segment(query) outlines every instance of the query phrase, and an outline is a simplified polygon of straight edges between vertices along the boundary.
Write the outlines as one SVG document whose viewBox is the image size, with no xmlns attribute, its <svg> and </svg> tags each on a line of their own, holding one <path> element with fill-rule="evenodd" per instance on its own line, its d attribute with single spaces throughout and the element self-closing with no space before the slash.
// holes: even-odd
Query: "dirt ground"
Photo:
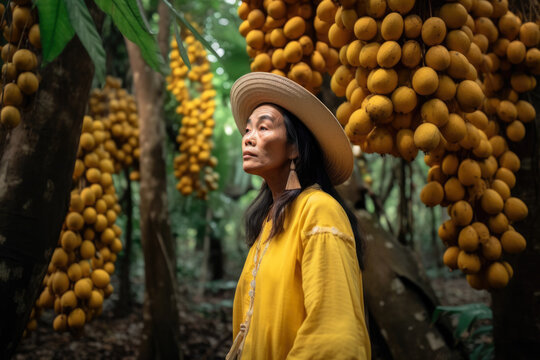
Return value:
<svg viewBox="0 0 540 360">
<path fill-rule="evenodd" d="M 114 316 L 114 304 L 108 304 L 101 316 L 85 326 L 83 335 L 75 338 L 69 333 L 57 333 L 52 330 L 52 313 L 42 316 L 37 331 L 22 340 L 14 359 L 18 360 L 35 359 L 45 360 L 56 359 L 137 359 L 143 325 L 141 304 L 135 305 L 132 312 L 127 317 L 119 318 Z M 200 301 L 183 304 L 180 312 L 182 344 L 185 359 L 224 359 L 232 340 L 231 325 L 231 301 L 234 295 L 233 290 L 227 290 L 206 297 Z M 489 305 L 489 293 L 476 291 L 470 288 L 463 277 L 451 279 L 434 279 L 431 284 L 443 305 L 456 305 L 481 302 Z"/>
</svg>

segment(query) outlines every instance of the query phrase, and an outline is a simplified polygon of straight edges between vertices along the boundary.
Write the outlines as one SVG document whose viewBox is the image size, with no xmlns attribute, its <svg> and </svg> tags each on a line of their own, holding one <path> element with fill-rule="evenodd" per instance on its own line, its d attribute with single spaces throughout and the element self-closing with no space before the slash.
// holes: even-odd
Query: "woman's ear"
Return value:
<svg viewBox="0 0 540 360">
<path fill-rule="evenodd" d="M 296 145 L 297 144 L 288 144 L 289 148 L 288 151 L 289 155 L 288 157 L 290 160 L 298 158 L 299 154 L 298 149 Z"/>
</svg>

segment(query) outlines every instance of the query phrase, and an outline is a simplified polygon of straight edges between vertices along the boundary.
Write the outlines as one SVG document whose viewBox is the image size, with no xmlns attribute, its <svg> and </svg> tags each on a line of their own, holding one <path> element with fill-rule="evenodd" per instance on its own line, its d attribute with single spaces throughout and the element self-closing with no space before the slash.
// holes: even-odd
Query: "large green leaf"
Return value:
<svg viewBox="0 0 540 360">
<path fill-rule="evenodd" d="M 142 18 L 135 0 L 95 0 L 96 4 L 107 14 L 112 18 L 114 23 L 122 34 L 128 39 L 133 42 L 138 46 L 145 61 L 153 69 L 162 73 L 167 73 L 168 69 L 160 52 L 155 38 L 148 32 Z"/>
<path fill-rule="evenodd" d="M 191 64 L 189 60 L 189 57 L 183 43 L 179 33 L 179 25 L 175 22 L 173 26 L 174 27 L 174 31 L 175 37 L 180 55 L 184 63 L 188 68 L 190 71 L 191 69 Z"/>
<path fill-rule="evenodd" d="M 87 51 L 94 64 L 95 71 L 95 75 L 100 84 L 103 84 L 105 80 L 106 70 L 106 57 L 101 38 L 97 31 L 94 22 L 84 1 L 85 0 L 66 0 L 65 2 L 70 21 L 75 31 L 81 42 Z"/>
<path fill-rule="evenodd" d="M 64 0 L 40 0 L 36 2 L 40 20 L 40 25 L 39 23 L 41 38 L 43 62 L 45 64 L 53 60 L 62 52 L 66 45 L 73 37 L 75 33 L 69 18 Z"/>
</svg>

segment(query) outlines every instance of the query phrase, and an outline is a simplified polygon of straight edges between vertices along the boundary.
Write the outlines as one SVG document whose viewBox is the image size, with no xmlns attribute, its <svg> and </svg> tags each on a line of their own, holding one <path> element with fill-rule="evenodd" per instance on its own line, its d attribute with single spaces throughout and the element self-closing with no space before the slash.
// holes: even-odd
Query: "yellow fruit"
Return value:
<svg viewBox="0 0 540 360">
<path fill-rule="evenodd" d="M 450 214 L 452 219 L 457 225 L 461 226 L 465 226 L 471 223 L 473 215 L 473 211 L 471 205 L 467 201 L 461 200 L 455 203 L 451 208 Z"/>
<path fill-rule="evenodd" d="M 306 23 L 303 18 L 299 16 L 295 16 L 295 17 L 290 18 L 286 23 L 283 28 L 285 36 L 289 39 L 297 39 L 304 34 L 304 33 L 306 29 Z"/>
<path fill-rule="evenodd" d="M 470 286 L 476 290 L 480 290 L 487 289 L 487 280 L 485 279 L 485 275 L 482 271 L 478 273 L 472 274 L 468 274 L 466 275 L 466 279 Z"/>
<path fill-rule="evenodd" d="M 76 230 L 74 231 L 80 230 L 84 226 L 84 222 L 83 218 L 80 213 L 75 212 L 71 212 L 67 215 L 66 220 L 66 226 L 71 230 Z"/>
<path fill-rule="evenodd" d="M 396 41 L 385 41 L 380 47 L 377 53 L 377 63 L 382 67 L 387 68 L 391 68 L 395 66 L 399 62 L 401 58 L 401 48 Z"/>
<path fill-rule="evenodd" d="M 271 59 L 269 55 L 265 53 L 261 53 L 257 55 L 256 55 L 253 61 L 250 66 L 252 71 L 256 72 L 257 71 L 266 72 L 271 70 L 272 64 Z"/>
<path fill-rule="evenodd" d="M 507 184 L 503 181 L 498 179 L 494 179 L 491 184 L 491 188 L 497 192 L 501 197 L 504 201 L 510 197 L 510 189 Z"/>
<path fill-rule="evenodd" d="M 35 74 L 28 71 L 20 74 L 17 78 L 17 85 L 22 92 L 27 95 L 31 95 L 36 92 L 39 86 L 39 81 L 37 77 Z"/>
<path fill-rule="evenodd" d="M 101 289 L 107 287 L 108 284 L 109 286 L 110 281 L 110 277 L 108 273 L 105 270 L 101 269 L 95 269 L 91 274 L 92 281 L 96 287 Z"/>
<path fill-rule="evenodd" d="M 442 71 L 446 69 L 450 64 L 450 55 L 447 49 L 442 45 L 438 45 L 428 48 L 430 49 L 426 52 L 425 59 L 426 65 L 438 71 Z"/>
<path fill-rule="evenodd" d="M 417 127 L 414 133 L 414 142 L 417 147 L 422 150 L 427 152 L 434 150 L 438 146 L 441 139 L 440 133 L 438 129 L 434 124 L 428 123 L 424 123 Z"/>
<path fill-rule="evenodd" d="M 504 203 L 504 212 L 507 217 L 510 221 L 520 221 L 526 218 L 528 214 L 528 207 L 523 201 L 516 197 L 509 197 Z"/>
<path fill-rule="evenodd" d="M 463 111 L 469 113 L 478 110 L 482 104 L 484 99 L 484 95 L 482 90 L 479 85 L 475 82 L 470 80 L 464 80 L 457 85 L 456 97 L 458 102 L 460 106 Z"/>
<path fill-rule="evenodd" d="M 71 282 L 75 282 L 79 280 L 82 276 L 82 271 L 81 267 L 78 263 L 74 263 L 70 265 L 67 271 L 67 274 Z"/>
<path fill-rule="evenodd" d="M 496 237 L 492 236 L 490 236 L 486 242 L 482 243 L 482 254 L 485 259 L 490 260 L 498 260 L 501 256 L 502 252 L 502 248 L 501 243 Z"/>
<path fill-rule="evenodd" d="M 303 52 L 301 44 L 297 41 L 291 41 L 289 42 L 288 42 L 284 49 L 284 56 L 288 63 L 295 63 L 301 60 L 303 55 Z"/>
<path fill-rule="evenodd" d="M 498 160 L 499 164 L 500 167 L 509 169 L 513 172 L 517 172 L 520 168 L 521 163 L 519 158 L 514 152 L 510 151 L 505 151 L 500 155 Z"/>
<path fill-rule="evenodd" d="M 377 33 L 377 24 L 373 17 L 365 16 L 360 18 L 355 22 L 354 29 L 354 33 L 357 38 L 361 40 L 368 41 L 374 38 Z"/>
<path fill-rule="evenodd" d="M 483 223 L 481 222 L 475 222 L 470 225 L 475 229 L 475 230 L 478 235 L 479 240 L 481 244 L 485 243 L 489 240 L 490 234 L 488 227 Z"/>
<path fill-rule="evenodd" d="M 420 194 L 420 199 L 426 206 L 431 207 L 435 206 L 441 203 L 444 197 L 444 192 L 443 188 L 440 183 L 435 181 L 431 181 L 424 186 Z"/>
<path fill-rule="evenodd" d="M 453 51 L 449 51 L 450 59 L 450 64 L 446 70 L 451 77 L 455 79 L 465 79 L 467 76 L 468 71 L 469 73 L 469 68 L 470 64 L 468 60 L 461 52 Z"/>
<path fill-rule="evenodd" d="M 404 43 L 402 48 L 401 63 L 406 67 L 411 69 L 416 67 L 420 62 L 422 58 L 422 51 L 420 45 L 417 41 L 413 40 L 409 40 Z"/>
<path fill-rule="evenodd" d="M 409 14 L 411 15 L 406 16 L 404 20 L 404 33 L 406 38 L 412 39 L 416 38 L 420 35 L 422 27 L 422 20 L 419 15 L 413 14 Z"/>
<path fill-rule="evenodd" d="M 80 308 L 75 308 L 77 309 L 72 310 L 68 316 L 68 326 L 73 329 L 78 329 L 83 327 L 85 323 L 86 319 L 86 315 L 84 311 Z"/>
<path fill-rule="evenodd" d="M 452 142 L 458 142 L 462 140 L 466 136 L 467 132 L 466 124 L 462 118 L 458 114 L 452 113 L 449 115 L 447 123 L 440 129 L 442 134 L 447 141 Z"/>
<path fill-rule="evenodd" d="M 479 239 L 475 229 L 470 225 L 468 225 L 462 229 L 459 233 L 458 238 L 458 242 L 460 249 L 470 252 L 474 251 L 478 248 L 479 244 Z"/>
<path fill-rule="evenodd" d="M 456 51 L 461 53 L 466 56 L 470 48 L 471 40 L 465 31 L 459 30 L 452 30 L 447 34 L 446 39 L 446 47 L 450 50 Z"/>
<path fill-rule="evenodd" d="M 468 14 L 467 10 L 463 5 L 458 2 L 453 2 L 451 3 L 446 3 L 441 6 L 439 10 L 439 15 L 442 19 L 448 28 L 454 29 L 458 29 L 464 25 L 467 21 Z"/>
<path fill-rule="evenodd" d="M 377 67 L 377 56 L 380 46 L 380 44 L 376 42 L 372 42 L 367 44 L 363 46 L 360 52 L 360 59 L 359 57 L 360 66 L 371 69 Z"/>
<path fill-rule="evenodd" d="M 508 220 L 506 216 L 502 212 L 498 214 L 489 218 L 488 221 L 488 226 L 491 232 L 498 234 L 505 232 L 508 228 Z"/>
<path fill-rule="evenodd" d="M 412 80 L 412 85 L 415 91 L 419 94 L 424 96 L 433 94 L 437 90 L 438 86 L 438 77 L 436 72 L 432 68 L 428 67 L 420 67 L 414 74 Z"/>
<path fill-rule="evenodd" d="M 525 46 L 529 47 L 533 47 L 537 46 L 540 41 L 540 30 L 538 24 L 531 22 L 527 22 L 522 24 L 519 31 L 519 35 L 520 41 L 524 43 Z"/>
<path fill-rule="evenodd" d="M 466 114 L 465 115 L 466 120 L 475 126 L 479 129 L 483 129 L 487 126 L 488 122 L 488 119 L 486 115 L 483 111 L 477 110 L 470 113 Z"/>
<path fill-rule="evenodd" d="M 464 159 L 460 164 L 458 170 L 458 178 L 462 184 L 466 186 L 470 186 L 474 184 L 481 176 L 481 170 L 478 162 L 472 159 Z"/>
<path fill-rule="evenodd" d="M 456 90 L 456 85 L 450 77 L 446 75 L 440 75 L 439 78 L 439 85 L 434 95 L 435 97 L 444 101 L 451 100 L 455 96 Z"/>
<path fill-rule="evenodd" d="M 487 268 L 486 273 L 487 282 L 490 287 L 498 289 L 503 288 L 508 284 L 509 279 L 509 275 L 505 267 L 499 262 L 494 262 Z"/>
<path fill-rule="evenodd" d="M 525 46 L 521 41 L 515 40 L 509 43 L 507 48 L 506 55 L 507 58 L 510 63 L 515 64 L 519 64 L 525 60 L 526 51 L 526 47 Z"/>
<path fill-rule="evenodd" d="M 455 177 L 451 177 L 446 181 L 444 185 L 445 197 L 446 201 L 455 202 L 463 199 L 465 195 L 465 189 L 459 180 Z"/>
<path fill-rule="evenodd" d="M 366 110 L 371 120 L 376 123 L 385 123 L 391 120 L 391 116 L 393 111 L 393 105 L 391 100 L 387 97 L 383 95 L 374 95 L 367 100 Z"/>
<path fill-rule="evenodd" d="M 9 128 L 13 128 L 17 126 L 20 122 L 21 120 L 21 116 L 19 111 L 16 107 L 9 105 L 4 105 L 0 113 L 0 122 L 4 125 Z"/>
<path fill-rule="evenodd" d="M 437 17 L 430 17 L 423 23 L 422 28 L 421 35 L 423 40 L 425 44 L 431 46 L 440 44 L 444 39 L 446 35 L 446 26 L 444 22 L 441 18 Z"/>
<path fill-rule="evenodd" d="M 89 259 L 93 257 L 95 253 L 95 247 L 93 242 L 88 240 L 84 240 L 81 245 L 80 250 L 80 254 L 83 259 Z"/>
<path fill-rule="evenodd" d="M 497 169 L 495 174 L 495 178 L 504 181 L 508 186 L 511 190 L 515 185 L 516 181 L 515 175 L 512 172 L 511 170 L 504 168 L 500 168 L 498 169 Z"/>
<path fill-rule="evenodd" d="M 503 210 L 504 202 L 501 196 L 495 190 L 491 189 L 486 189 L 481 199 L 481 207 L 487 214 L 494 215 L 499 213 Z"/>
<path fill-rule="evenodd" d="M 421 108 L 421 116 L 423 121 L 431 123 L 439 127 L 445 126 L 449 119 L 449 114 L 448 109 L 445 103 L 438 99 L 434 98 L 424 103 Z"/>
<path fill-rule="evenodd" d="M 414 110 L 417 104 L 417 97 L 416 93 L 412 88 L 405 86 L 401 86 L 394 90 L 391 97 L 394 111 L 400 113 L 408 113 Z"/>
<path fill-rule="evenodd" d="M 508 138 L 509 139 L 514 142 L 517 142 L 522 140 L 525 136 L 525 135 L 526 130 L 522 122 L 518 120 L 514 120 L 509 124 L 508 125 L 506 129 L 506 134 Z"/>
<path fill-rule="evenodd" d="M 459 164 L 459 160 L 457 156 L 455 154 L 451 153 L 444 157 L 441 166 L 442 172 L 447 175 L 453 175 L 457 172 Z"/>
<path fill-rule="evenodd" d="M 456 244 L 456 240 L 458 235 L 458 232 L 456 226 L 452 220 L 447 220 L 441 224 L 438 229 L 438 235 L 444 243 L 448 245 L 452 245 Z"/>
<path fill-rule="evenodd" d="M 77 305 L 77 299 L 75 294 L 73 290 L 68 290 L 70 291 L 67 291 L 61 296 L 60 300 L 63 311 L 68 311 L 71 309 L 75 308 Z"/>
<path fill-rule="evenodd" d="M 503 250 L 507 253 L 512 254 L 516 254 L 522 252 L 526 247 L 526 241 L 524 237 L 519 233 L 513 230 L 508 230 L 503 233 L 501 237 L 501 242 Z"/>
<path fill-rule="evenodd" d="M 381 26 L 381 35 L 384 40 L 399 40 L 403 32 L 404 24 L 403 18 L 400 14 L 396 12 L 392 12 L 387 15 L 383 20 Z"/>
<path fill-rule="evenodd" d="M 347 29 L 343 29 L 338 26 L 336 23 L 332 24 L 328 32 L 328 37 L 331 45 L 336 48 L 340 48 L 349 42 L 350 37 L 351 39 L 352 32 L 348 31 Z"/>
<path fill-rule="evenodd" d="M 95 290 L 94 289 L 91 293 L 91 294 L 90 298 L 88 302 L 88 306 L 93 309 L 96 309 L 101 308 L 101 307 L 103 303 L 103 296 L 99 291 Z"/>
<path fill-rule="evenodd" d="M 391 152 L 394 146 L 392 133 L 385 127 L 375 127 L 368 135 L 367 140 L 372 151 L 381 154 L 387 154 Z"/>
<path fill-rule="evenodd" d="M 51 260 L 51 263 L 57 268 L 63 268 L 67 266 L 68 260 L 68 255 L 64 249 L 59 247 L 54 250 Z"/>
<path fill-rule="evenodd" d="M 66 330 L 67 328 L 67 316 L 64 314 L 60 314 L 56 316 L 53 322 L 53 327 L 55 331 L 61 332 Z"/>
<path fill-rule="evenodd" d="M 351 115 L 347 126 L 350 128 L 353 133 L 361 136 L 366 135 L 373 130 L 374 124 L 367 112 L 365 108 L 361 108 L 354 111 Z"/>
<path fill-rule="evenodd" d="M 252 29 L 256 29 L 262 27 L 265 21 L 265 16 L 263 12 L 258 9 L 254 9 L 249 12 L 249 13 L 247 17 L 247 21 L 248 21 L 250 26 Z"/>
<path fill-rule="evenodd" d="M 69 279 L 66 273 L 61 271 L 58 271 L 52 275 L 52 289 L 54 293 L 54 294 L 61 295 L 69 288 Z"/>
<path fill-rule="evenodd" d="M 396 146 L 398 151 L 402 158 L 407 161 L 411 161 L 415 159 L 418 153 L 418 149 L 414 143 L 414 134 L 412 130 L 408 129 L 400 129 L 396 135 Z"/>
<path fill-rule="evenodd" d="M 13 62 L 15 66 L 19 72 L 32 71 L 37 67 L 37 59 L 34 53 L 27 49 L 18 49 L 13 55 Z"/>
<path fill-rule="evenodd" d="M 468 274 L 474 274 L 480 271 L 481 267 L 481 263 L 478 255 L 474 254 L 470 254 L 462 250 L 461 250 L 458 255 L 457 263 L 459 268 L 463 273 Z"/>
<path fill-rule="evenodd" d="M 368 77 L 367 82 L 367 86 L 369 91 L 375 94 L 388 94 L 392 92 L 397 86 L 398 78 L 397 73 L 392 69 L 388 69 L 378 68 L 380 69 L 373 70 Z"/>
<path fill-rule="evenodd" d="M 256 29 L 252 29 L 254 30 L 249 31 L 246 36 L 246 42 L 251 48 L 256 49 L 262 49 L 264 45 L 264 33 L 260 30 Z"/>
<path fill-rule="evenodd" d="M 460 252 L 460 251 L 459 247 L 455 246 L 449 246 L 445 251 L 443 257 L 443 263 L 448 267 L 453 270 L 457 269 L 458 267 L 458 256 Z"/>
<path fill-rule="evenodd" d="M 517 112 L 517 117 L 521 122 L 526 123 L 533 121 L 536 117 L 536 112 L 534 107 L 528 102 L 524 100 L 520 100 L 515 104 Z"/>
<path fill-rule="evenodd" d="M 317 13 L 317 17 L 326 22 L 332 22 L 334 21 L 334 17 L 337 10 L 337 7 L 332 0 L 324 0 L 318 5 L 316 13 Z"/>
<path fill-rule="evenodd" d="M 14 83 L 9 83 L 4 86 L 2 95 L 1 100 L 3 105 L 6 106 L 8 105 L 17 106 L 21 105 L 23 99 L 22 94 L 18 86 Z"/>
</svg>

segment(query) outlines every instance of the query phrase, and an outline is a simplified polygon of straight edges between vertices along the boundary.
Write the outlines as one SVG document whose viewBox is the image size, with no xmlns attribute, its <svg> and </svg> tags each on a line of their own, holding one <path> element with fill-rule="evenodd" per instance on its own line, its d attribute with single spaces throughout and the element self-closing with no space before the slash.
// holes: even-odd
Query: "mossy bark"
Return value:
<svg viewBox="0 0 540 360">
<path fill-rule="evenodd" d="M 68 208 L 73 171 L 81 129 L 94 71 L 92 62 L 76 36 L 66 47 L 60 56 L 41 70 L 42 79 L 38 91 L 23 110 L 21 124 L 12 130 L 0 128 L 0 232 L 0 308 L 0 358 L 6 359 L 12 356 L 21 338 L 39 291 L 53 251 L 57 244 L 62 224 Z"/>
<path fill-rule="evenodd" d="M 138 107 L 140 126 L 140 217 L 141 239 L 145 263 L 145 276 L 144 329 L 139 359 L 181 359 L 182 355 L 180 347 L 179 316 L 177 298 L 177 286 L 175 272 L 175 255 L 167 204 L 167 188 L 164 144 L 166 140 L 164 126 L 163 102 L 165 89 L 163 76 L 150 69 L 143 59 L 139 49 L 136 45 L 126 40 L 130 62 L 133 73 L 134 89 Z M 160 19 L 159 43 L 161 52 L 165 55 L 168 51 L 168 30 L 170 23 L 167 7 L 161 1 L 158 8 Z"/>
</svg>

